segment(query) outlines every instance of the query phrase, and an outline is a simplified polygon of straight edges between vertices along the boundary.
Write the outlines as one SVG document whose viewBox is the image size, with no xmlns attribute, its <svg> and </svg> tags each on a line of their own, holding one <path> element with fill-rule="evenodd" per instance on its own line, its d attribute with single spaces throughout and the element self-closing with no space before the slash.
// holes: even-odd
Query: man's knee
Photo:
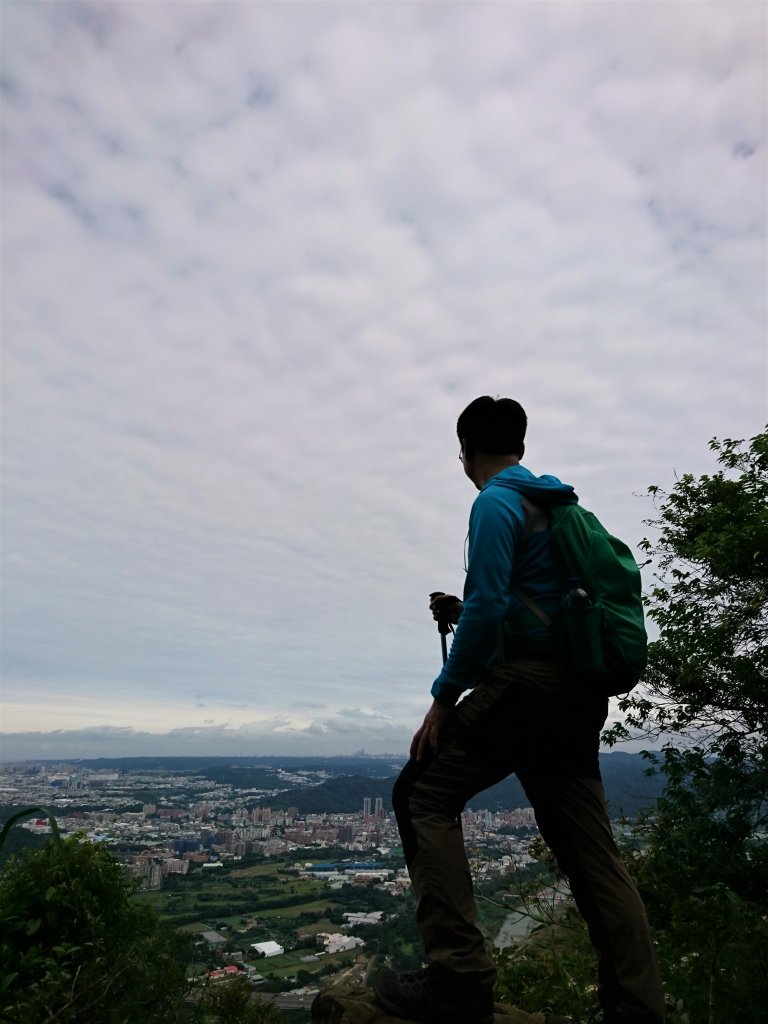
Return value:
<svg viewBox="0 0 768 1024">
<path fill-rule="evenodd" d="M 409 772 L 407 765 L 393 787 L 392 800 L 393 810 L 401 832 L 405 829 L 409 831 L 438 822 L 454 820 L 464 806 L 450 793 L 445 792 L 439 787 L 431 786 L 423 771 Z"/>
<path fill-rule="evenodd" d="M 401 772 L 393 787 L 392 796 L 392 805 L 398 825 L 402 828 L 403 824 L 408 824 L 432 812 L 430 793 L 430 787 L 424 785 L 423 777 L 425 766 L 422 762 L 409 761 Z"/>
<path fill-rule="evenodd" d="M 402 842 L 406 862 L 409 866 L 415 858 L 418 848 L 417 824 L 418 812 L 414 813 L 414 807 L 413 794 L 420 775 L 419 765 L 415 762 L 408 762 L 395 783 L 392 792 L 392 804 Z"/>
</svg>

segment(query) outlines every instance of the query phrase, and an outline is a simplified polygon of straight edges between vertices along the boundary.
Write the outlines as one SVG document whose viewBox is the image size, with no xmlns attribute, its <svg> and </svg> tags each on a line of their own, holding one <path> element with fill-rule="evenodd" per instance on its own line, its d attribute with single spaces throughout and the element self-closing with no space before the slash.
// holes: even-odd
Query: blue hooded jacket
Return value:
<svg viewBox="0 0 768 1024">
<path fill-rule="evenodd" d="M 507 468 L 488 480 L 473 503 L 469 523 L 467 573 L 463 594 L 464 606 L 446 664 L 432 686 L 431 695 L 442 704 L 453 705 L 465 689 L 473 687 L 481 675 L 496 660 L 501 623 L 521 603 L 510 591 L 515 588 L 530 596 L 547 614 L 554 615 L 559 605 L 560 588 L 551 551 L 550 530 L 528 531 L 523 503 L 524 496 L 537 505 L 570 504 L 579 501 L 572 487 L 549 475 L 537 477 L 520 464 Z"/>
</svg>

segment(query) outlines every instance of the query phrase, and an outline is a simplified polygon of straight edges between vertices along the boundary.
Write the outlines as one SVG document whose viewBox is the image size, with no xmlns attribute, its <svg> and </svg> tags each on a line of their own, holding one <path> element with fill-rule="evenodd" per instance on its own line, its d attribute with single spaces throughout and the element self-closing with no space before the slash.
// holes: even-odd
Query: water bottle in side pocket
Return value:
<svg viewBox="0 0 768 1024">
<path fill-rule="evenodd" d="M 602 637 L 602 609 L 595 605 L 578 577 L 567 579 L 566 590 L 562 598 L 562 602 L 569 659 L 576 673 L 584 675 L 605 672 Z"/>
</svg>

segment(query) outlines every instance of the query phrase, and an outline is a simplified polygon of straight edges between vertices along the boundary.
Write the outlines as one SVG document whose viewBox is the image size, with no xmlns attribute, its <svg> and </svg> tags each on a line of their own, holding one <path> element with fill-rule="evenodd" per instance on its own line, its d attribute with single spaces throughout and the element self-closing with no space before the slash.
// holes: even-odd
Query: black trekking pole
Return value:
<svg viewBox="0 0 768 1024">
<path fill-rule="evenodd" d="M 438 617 L 437 624 L 441 639 L 442 664 L 445 665 L 447 658 L 447 634 L 452 631 L 452 627 L 448 619 L 447 613 Z M 442 592 L 434 592 L 429 595 L 432 600 L 436 597 L 441 595 Z"/>
</svg>

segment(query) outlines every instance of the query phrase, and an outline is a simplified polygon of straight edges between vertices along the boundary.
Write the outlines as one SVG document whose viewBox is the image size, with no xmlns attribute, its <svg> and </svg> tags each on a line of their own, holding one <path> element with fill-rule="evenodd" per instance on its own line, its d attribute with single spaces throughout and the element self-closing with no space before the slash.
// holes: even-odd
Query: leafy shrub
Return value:
<svg viewBox="0 0 768 1024">
<path fill-rule="evenodd" d="M 40 850 L 26 857 L 9 859 L 0 876 L 0 1017 L 15 1024 L 134 1024 L 170 1024 L 184 1017 L 185 965 L 190 944 L 187 937 L 160 924 L 150 909 L 132 899 L 134 887 L 107 848 L 73 837 L 61 842 L 57 835 Z"/>
</svg>

